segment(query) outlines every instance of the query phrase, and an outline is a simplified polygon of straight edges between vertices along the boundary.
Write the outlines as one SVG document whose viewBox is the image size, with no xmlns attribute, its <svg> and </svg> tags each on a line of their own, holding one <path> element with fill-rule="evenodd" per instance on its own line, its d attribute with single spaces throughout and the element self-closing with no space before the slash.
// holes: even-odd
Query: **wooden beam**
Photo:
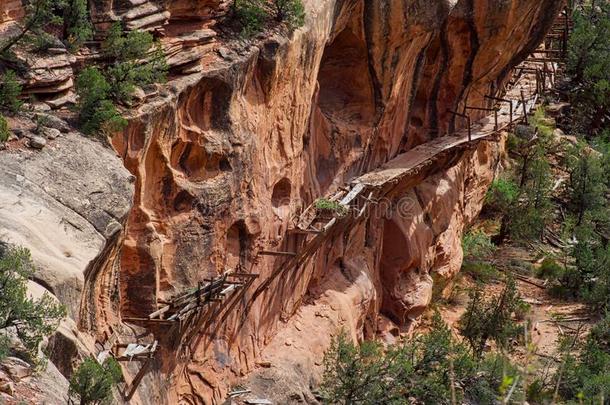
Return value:
<svg viewBox="0 0 610 405">
<path fill-rule="evenodd" d="M 297 255 L 297 254 L 293 252 L 277 251 L 272 251 L 262 250 L 258 252 L 258 253 L 262 255 L 275 256 L 288 256 L 293 257 Z"/>
<path fill-rule="evenodd" d="M 137 374 L 130 385 L 128 391 L 126 396 L 125 394 L 125 398 L 128 402 L 132 398 L 137 388 L 144 376 L 150 366 L 151 360 L 153 359 L 149 358 L 147 360 Z"/>
<path fill-rule="evenodd" d="M 146 323 L 155 323 L 170 324 L 175 323 L 168 320 L 158 319 L 143 318 L 135 317 L 123 317 L 122 320 L 124 322 L 128 322 L 141 323 L 139 322 Z"/>
</svg>

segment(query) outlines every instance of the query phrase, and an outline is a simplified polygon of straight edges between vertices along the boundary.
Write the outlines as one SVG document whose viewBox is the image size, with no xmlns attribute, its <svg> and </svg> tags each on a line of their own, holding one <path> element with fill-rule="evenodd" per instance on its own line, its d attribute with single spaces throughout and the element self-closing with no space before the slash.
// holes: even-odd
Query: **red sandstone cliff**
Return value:
<svg viewBox="0 0 610 405">
<path fill-rule="evenodd" d="M 394 203 L 389 210 L 375 209 L 365 221 L 332 237 L 311 260 L 274 281 L 268 289 L 254 296 L 256 289 L 285 259 L 255 254 L 261 249 L 296 251 L 304 242 L 286 229 L 309 203 L 419 144 L 464 125 L 447 112 L 468 105 L 485 106 L 484 96 L 503 88 L 511 68 L 537 46 L 563 3 L 555 0 L 432 0 L 308 0 L 306 25 L 287 36 L 280 29 L 250 42 L 227 38 L 219 27 L 227 5 L 220 1 L 122 2 L 93 1 L 92 15 L 99 29 L 118 17 L 132 27 L 158 31 L 171 54 L 172 80 L 131 115 L 128 129 L 111 140 L 125 166 L 136 178 L 133 204 L 121 235 L 86 270 L 79 324 L 102 342 L 114 331 L 126 337 L 142 332 L 153 333 L 161 344 L 161 353 L 133 399 L 134 403 L 218 403 L 231 385 L 248 376 L 255 386 L 268 374 L 287 383 L 266 387 L 266 394 L 283 403 L 296 398 L 312 400 L 308 390 L 318 376 L 322 354 L 339 327 L 347 330 L 356 338 L 371 338 L 390 321 L 407 328 L 447 280 L 460 269 L 462 228 L 477 215 L 500 158 L 502 145 L 488 140 L 473 150 L 453 154 L 417 186 L 400 188 L 387 198 L 392 202 L 409 201 L 407 207 Z M 121 317 L 144 317 L 156 309 L 156 302 L 238 265 L 260 278 L 238 298 L 232 310 L 183 329 L 121 327 Z M 273 361 L 271 370 L 257 370 L 256 361 L 261 358 Z"/>
</svg>

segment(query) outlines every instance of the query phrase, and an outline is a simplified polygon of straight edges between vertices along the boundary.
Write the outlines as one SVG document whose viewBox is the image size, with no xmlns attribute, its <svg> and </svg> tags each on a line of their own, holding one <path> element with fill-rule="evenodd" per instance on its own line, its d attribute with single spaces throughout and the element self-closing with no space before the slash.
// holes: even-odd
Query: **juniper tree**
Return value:
<svg viewBox="0 0 610 405">
<path fill-rule="evenodd" d="M 120 380 L 122 376 L 121 368 L 116 360 L 111 357 L 105 360 L 103 364 L 99 364 L 94 358 L 87 357 L 79 366 L 71 377 L 69 385 L 69 397 L 81 405 L 92 405 L 105 403 L 109 401 L 112 395 L 112 389 Z"/>
<path fill-rule="evenodd" d="M 66 0 L 31 0 L 25 3 L 24 10 L 25 15 L 20 25 L 19 32 L 4 41 L 0 42 L 0 58 L 4 55 L 15 45 L 24 39 L 29 33 L 40 34 L 43 27 L 49 24 L 61 24 L 63 20 L 60 14 L 58 16 L 58 11 L 63 10 L 66 4 Z"/>
<path fill-rule="evenodd" d="M 0 77 L 0 109 L 6 110 L 12 113 L 16 113 L 21 107 L 22 103 L 18 98 L 21 93 L 22 87 L 18 81 L 15 73 L 11 70 L 6 70 Z"/>
<path fill-rule="evenodd" d="M 65 315 L 65 308 L 45 292 L 40 298 L 32 298 L 27 295 L 27 280 L 33 276 L 33 265 L 28 250 L 21 248 L 2 248 L 0 255 L 0 331 L 6 332 L 8 328 L 13 328 L 32 358 L 36 359 L 38 347 L 42 339 L 55 331 L 60 321 Z"/>
<path fill-rule="evenodd" d="M 584 4 L 574 12 L 574 28 L 569 40 L 567 71 L 575 82 L 570 91 L 576 117 L 576 127 L 586 133 L 597 132 L 610 124 L 608 117 L 610 110 L 610 1 L 599 1 L 594 4 Z"/>
</svg>

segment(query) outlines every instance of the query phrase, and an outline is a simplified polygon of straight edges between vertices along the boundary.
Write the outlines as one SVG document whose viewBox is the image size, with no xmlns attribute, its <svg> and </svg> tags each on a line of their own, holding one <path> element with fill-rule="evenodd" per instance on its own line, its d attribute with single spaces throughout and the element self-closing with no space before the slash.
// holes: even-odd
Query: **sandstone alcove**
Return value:
<svg viewBox="0 0 610 405">
<path fill-rule="evenodd" d="M 368 57 L 365 40 L 354 33 L 349 26 L 339 33 L 336 37 L 326 48 L 324 52 L 318 76 L 319 88 L 319 95 L 318 106 L 323 114 L 334 121 L 339 120 L 349 124 L 367 124 L 373 120 L 375 112 L 375 101 L 372 82 L 369 71 L 368 62 Z"/>
<path fill-rule="evenodd" d="M 226 248 L 225 246 L 226 257 L 225 264 L 226 270 L 234 270 L 239 265 L 244 266 L 246 263 L 248 251 L 250 244 L 250 237 L 245 224 L 244 221 L 241 220 L 234 223 L 228 230 L 226 236 Z"/>
</svg>

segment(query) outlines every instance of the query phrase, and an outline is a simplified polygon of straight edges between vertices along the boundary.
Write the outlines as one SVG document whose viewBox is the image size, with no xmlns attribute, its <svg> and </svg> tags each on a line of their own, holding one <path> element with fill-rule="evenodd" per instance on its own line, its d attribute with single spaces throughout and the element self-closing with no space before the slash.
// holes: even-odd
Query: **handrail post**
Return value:
<svg viewBox="0 0 610 405">
<path fill-rule="evenodd" d="M 466 116 L 468 128 L 468 140 L 469 142 L 472 141 L 472 136 L 471 123 L 471 119 L 469 115 L 467 114 L 465 114 Z"/>
<path fill-rule="evenodd" d="M 527 106 L 525 98 L 524 91 L 522 90 L 520 91 L 521 97 L 521 101 L 523 105 L 524 120 L 526 125 L 529 125 L 527 114 Z"/>
<path fill-rule="evenodd" d="M 498 110 L 496 107 L 494 110 L 494 132 L 497 132 L 498 130 Z"/>
</svg>

